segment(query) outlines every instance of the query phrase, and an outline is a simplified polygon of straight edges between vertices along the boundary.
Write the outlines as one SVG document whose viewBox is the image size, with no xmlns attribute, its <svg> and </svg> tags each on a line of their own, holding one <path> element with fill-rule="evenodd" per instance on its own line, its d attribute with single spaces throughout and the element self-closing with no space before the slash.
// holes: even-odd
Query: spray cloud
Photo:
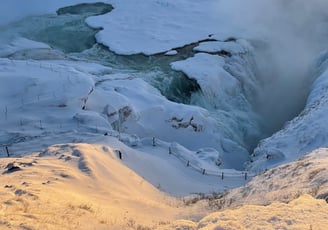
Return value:
<svg viewBox="0 0 328 230">
<path fill-rule="evenodd" d="M 229 23 L 225 26 L 229 26 L 242 37 L 249 39 L 255 48 L 255 53 L 258 70 L 257 74 L 262 86 L 259 92 L 259 97 L 256 103 L 256 108 L 263 118 L 266 126 L 267 132 L 271 133 L 279 129 L 285 121 L 289 120 L 299 113 L 303 107 L 313 78 L 311 71 L 311 67 L 315 59 L 320 52 L 328 47 L 328 15 L 328 0 L 322 0 L 220 0 L 221 9 L 220 13 Z"/>
</svg>

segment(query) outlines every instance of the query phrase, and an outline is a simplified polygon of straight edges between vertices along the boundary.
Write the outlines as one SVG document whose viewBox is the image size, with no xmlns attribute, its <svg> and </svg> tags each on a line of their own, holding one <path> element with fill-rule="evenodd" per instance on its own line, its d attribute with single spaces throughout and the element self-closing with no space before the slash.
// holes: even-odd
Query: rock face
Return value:
<svg viewBox="0 0 328 230">
<path fill-rule="evenodd" d="M 20 170 L 20 167 L 18 166 L 13 162 L 10 163 L 9 162 L 5 168 L 6 169 L 8 169 L 3 173 L 6 174 L 4 173 L 9 173 Z"/>
<path fill-rule="evenodd" d="M 84 3 L 66 7 L 61 8 L 56 11 L 56 12 L 58 15 L 69 14 L 77 14 L 81 15 L 82 14 L 101 15 L 107 13 L 108 13 L 113 10 L 113 8 L 110 4 L 106 4 L 102 2 L 97 2 L 99 3 Z"/>
</svg>

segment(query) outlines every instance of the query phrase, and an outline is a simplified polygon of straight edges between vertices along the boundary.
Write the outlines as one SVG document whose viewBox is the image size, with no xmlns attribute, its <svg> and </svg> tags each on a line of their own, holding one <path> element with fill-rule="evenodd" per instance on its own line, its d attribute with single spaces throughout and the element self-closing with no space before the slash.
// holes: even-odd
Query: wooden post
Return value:
<svg viewBox="0 0 328 230">
<path fill-rule="evenodd" d="M 221 174 L 221 178 L 223 181 L 224 177 L 224 172 L 222 172 Z"/>
<path fill-rule="evenodd" d="M 170 146 L 169 149 L 169 154 L 172 154 L 172 151 Z"/>
<path fill-rule="evenodd" d="M 7 152 L 7 156 L 10 157 L 8 146 L 5 146 L 6 152 Z"/>
<path fill-rule="evenodd" d="M 189 159 L 187 162 L 187 167 L 189 167 L 190 163 Z"/>
<path fill-rule="evenodd" d="M 203 169 L 202 174 L 205 175 L 205 169 Z"/>
<path fill-rule="evenodd" d="M 153 137 L 152 142 L 152 144 L 155 148 L 156 144 L 155 137 Z"/>
<path fill-rule="evenodd" d="M 247 180 L 247 172 L 245 172 L 245 180 Z"/>
</svg>

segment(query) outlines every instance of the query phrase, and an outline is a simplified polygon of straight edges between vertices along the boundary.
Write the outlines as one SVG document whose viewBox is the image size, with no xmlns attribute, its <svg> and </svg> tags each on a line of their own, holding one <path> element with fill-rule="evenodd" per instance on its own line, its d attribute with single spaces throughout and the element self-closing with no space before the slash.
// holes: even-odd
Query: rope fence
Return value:
<svg viewBox="0 0 328 230">
<path fill-rule="evenodd" d="M 173 156 L 175 157 L 188 167 L 189 167 L 203 175 L 219 177 L 223 180 L 227 177 L 240 178 L 244 178 L 242 179 L 247 180 L 263 172 L 264 171 L 260 171 L 256 173 L 248 171 L 234 172 L 229 172 L 226 170 L 219 170 L 215 171 L 200 167 L 197 165 L 193 164 L 191 160 L 179 154 L 173 150 L 172 146 L 169 146 L 168 150 L 168 154 Z M 156 138 L 154 136 L 152 139 L 152 146 L 157 146 Z"/>
<path fill-rule="evenodd" d="M 238 173 L 237 172 L 235 173 L 223 171 L 216 171 L 203 168 L 200 167 L 192 163 L 191 162 L 191 161 L 174 152 L 170 146 L 169 149 L 169 154 L 174 156 L 178 159 L 188 167 L 189 167 L 200 173 L 204 175 L 213 176 L 215 176 L 221 178 L 222 180 L 226 178 L 224 177 L 243 177 L 246 181 L 249 177 L 250 178 L 255 176 L 255 174 L 245 171 Z"/>
</svg>

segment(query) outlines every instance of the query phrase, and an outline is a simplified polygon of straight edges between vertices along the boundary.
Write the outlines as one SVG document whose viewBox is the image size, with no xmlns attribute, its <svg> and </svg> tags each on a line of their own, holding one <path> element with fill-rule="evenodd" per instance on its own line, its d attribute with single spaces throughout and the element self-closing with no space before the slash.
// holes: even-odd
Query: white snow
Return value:
<svg viewBox="0 0 328 230">
<path fill-rule="evenodd" d="M 197 80 L 197 81 L 201 88 L 203 93 L 206 94 L 210 98 L 218 99 L 222 98 L 222 103 L 230 103 L 230 100 L 227 100 L 228 97 L 234 95 L 238 94 L 238 82 L 236 79 L 223 69 L 225 62 L 224 58 L 216 55 L 207 54 L 203 53 L 198 53 L 193 57 L 186 60 L 175 62 L 171 64 L 172 68 L 179 71 L 183 71 L 186 75 Z"/>
<path fill-rule="evenodd" d="M 242 172 L 221 168 L 214 162 L 220 162 L 223 166 L 234 165 L 233 161 L 221 161 L 220 153 L 213 149 L 205 148 L 215 144 L 219 139 L 213 138 L 215 131 L 206 111 L 197 107 L 179 104 L 167 101 L 158 91 L 140 79 L 131 78 L 124 74 L 108 74 L 112 69 L 95 64 L 67 61 L 20 61 L 5 59 L 0 59 L 1 72 L 0 80 L 7 83 L 1 85 L 0 95 L 2 99 L 0 105 L 2 109 L 1 130 L 0 137 L 1 143 L 9 144 L 11 152 L 16 155 L 28 153 L 52 144 L 67 142 L 85 142 L 90 143 L 99 142 L 122 150 L 125 158 L 123 162 L 133 169 L 153 184 L 168 193 L 180 196 L 198 192 L 220 191 L 243 184 L 245 180 Z M 145 141 L 152 137 L 156 137 L 156 142 L 162 143 L 155 147 Z M 207 175 L 210 171 L 213 176 L 202 175 L 202 169 L 207 170 Z M 195 168 L 185 166 L 188 159 Z M 205 156 L 211 152 L 212 156 L 209 161 Z M 186 147 L 180 146 L 169 142 L 178 142 Z M 222 181 L 221 175 L 224 171 L 226 179 Z M 114 137 L 111 138 L 104 136 L 105 132 Z M 173 154 L 169 155 L 169 148 L 172 148 Z M 125 143 L 118 142 L 117 138 Z"/>
<path fill-rule="evenodd" d="M 260 226 L 261 229 L 278 229 L 282 228 L 291 229 L 324 229 L 328 223 L 327 218 L 328 182 L 327 178 L 328 174 L 328 148 L 316 150 L 296 161 L 271 169 L 256 177 L 242 187 L 231 190 L 221 197 L 212 200 L 210 204 L 214 210 L 221 210 L 218 212 L 214 212 L 196 222 L 182 220 L 173 222 L 168 229 L 172 229 L 183 228 L 183 226 L 188 226 L 192 229 L 256 229 Z M 313 197 L 320 199 L 323 200 L 317 200 Z"/>
<path fill-rule="evenodd" d="M 320 198 L 327 196 L 327 149 L 313 150 L 327 146 L 327 54 L 323 53 L 318 62 L 317 73 L 318 78 L 313 82 L 305 110 L 281 130 L 268 139 L 263 140 L 255 150 L 250 170 L 259 170 L 273 167 L 282 163 L 294 161 L 308 152 L 313 152 L 296 162 L 267 171 L 244 186 L 228 192 L 219 201 L 208 204 L 204 201 L 190 207 L 183 206 L 181 202 L 167 195 L 172 195 L 180 197 L 197 193 L 223 192 L 242 185 L 254 176 L 254 171 L 243 172 L 232 169 L 242 169 L 249 158 L 247 149 L 260 137 L 259 120 L 252 107 L 259 84 L 257 80 L 252 45 L 239 37 L 242 33 L 223 26 L 226 19 L 219 13 L 225 1 L 209 0 L 200 1 L 180 0 L 173 1 L 161 0 L 106 0 L 115 7 L 109 14 L 91 17 L 85 21 L 92 27 L 103 28 L 96 36 L 97 40 L 118 54 L 158 54 L 172 59 L 171 68 L 184 73 L 191 79 L 196 80 L 202 91 L 191 95 L 191 105 L 180 104 L 168 100 L 155 88 L 137 76 L 148 73 L 119 70 L 79 59 L 54 49 L 50 45 L 28 39 L 12 24 L 6 27 L 5 32 L 13 26 L 14 34 L 0 34 L 0 57 L 0 149 L 1 183 L 0 228 L 53 228 L 106 229 L 115 225 L 116 229 L 145 227 L 136 225 L 137 220 L 153 229 L 182 228 L 188 226 L 192 229 L 252 228 L 256 226 L 273 227 L 301 227 L 319 229 L 327 225 L 327 204 L 302 194 L 308 194 Z M 78 0 L 47 2 L 36 0 L 27 2 L 5 0 L 0 5 L 0 26 L 33 14 L 53 14 L 58 7 L 84 1 Z M 176 48 L 182 47 L 193 43 L 195 55 L 182 58 Z M 226 210 L 206 216 L 211 205 L 218 205 L 222 208 L 244 206 L 234 210 Z M 15 165 L 21 169 L 10 171 L 10 165 Z M 272 203 L 276 201 L 284 201 L 290 204 Z M 181 220 L 173 222 L 177 219 L 192 219 L 196 221 Z M 120 152 L 123 159 L 117 159 Z M 248 206 L 254 204 L 263 206 Z"/>
<path fill-rule="evenodd" d="M 239 39 L 235 41 L 225 41 L 227 42 L 217 41 L 203 42 L 199 45 L 194 48 L 195 51 L 198 51 L 211 53 L 215 53 L 225 51 L 229 53 L 227 54 L 238 54 L 248 52 L 249 49 L 245 48 L 250 46 L 248 44 L 245 40 Z"/>
<path fill-rule="evenodd" d="M 185 0 L 167 1 L 159 0 L 155 1 L 149 0 L 142 0 L 132 1 L 124 0 L 120 1 L 115 0 L 111 1 L 115 9 L 109 14 L 88 18 L 87 23 L 91 26 L 97 28 L 101 27 L 105 28 L 97 34 L 97 41 L 107 46 L 113 51 L 119 54 L 132 54 L 141 53 L 148 54 L 162 53 L 170 50 L 179 47 L 202 40 L 207 39 L 209 35 L 214 33 L 219 30 L 218 22 L 221 20 L 218 14 L 218 0 L 193 1 Z M 223 34 L 223 28 L 219 31 Z"/>
<path fill-rule="evenodd" d="M 2 158 L 0 163 L 1 173 L 1 202 L 0 213 L 1 217 L 0 228 L 5 229 L 19 228 L 38 229 L 42 228 L 51 229 L 121 229 L 132 224 L 158 227 L 159 222 L 166 222 L 179 215 L 179 211 L 187 210 L 183 208 L 179 209 L 177 207 L 182 206 L 181 201 L 166 196 L 142 178 L 120 163 L 114 150 L 108 146 L 81 144 L 61 144 L 53 146 L 49 146 L 41 151 L 29 154 L 22 158 Z M 11 170 L 5 167 L 11 164 L 20 170 Z"/>
<path fill-rule="evenodd" d="M 8 44 L 0 44 L 0 55 L 1 57 L 6 56 L 8 56 L 15 53 L 15 52 L 28 49 L 50 49 L 50 46 L 46 44 L 39 42 L 34 41 L 24 38 L 20 37 L 15 39 L 11 42 Z"/>
<path fill-rule="evenodd" d="M 165 55 L 170 56 L 176 55 L 178 52 L 175 50 L 169 50 L 171 51 L 167 51 L 165 54 Z"/>
</svg>

